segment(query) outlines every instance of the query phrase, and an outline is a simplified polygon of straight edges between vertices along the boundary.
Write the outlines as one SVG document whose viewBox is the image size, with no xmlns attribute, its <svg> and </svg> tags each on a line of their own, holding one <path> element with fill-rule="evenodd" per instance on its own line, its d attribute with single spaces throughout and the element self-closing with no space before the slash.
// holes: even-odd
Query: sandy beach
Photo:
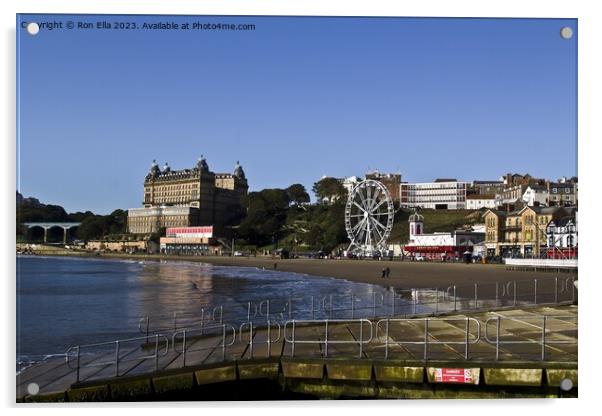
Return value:
<svg viewBox="0 0 602 416">
<path fill-rule="evenodd" d="M 298 259 L 282 259 L 267 257 L 187 256 L 143 255 L 132 255 L 116 253 L 105 253 L 98 255 L 90 253 L 72 253 L 72 255 L 99 258 L 116 258 L 155 261 L 163 260 L 200 262 L 222 266 L 256 267 L 272 270 L 301 273 L 313 276 L 320 276 L 346 279 L 351 281 L 367 283 L 400 289 L 423 288 L 447 288 L 454 285 L 465 288 L 461 292 L 467 292 L 476 283 L 480 285 L 479 293 L 483 295 L 495 296 L 495 282 L 503 283 L 515 280 L 523 283 L 524 287 L 534 279 L 551 280 L 557 275 L 563 278 L 577 276 L 575 274 L 535 271 L 508 271 L 505 265 L 493 264 L 476 264 L 429 262 L 354 260 Z M 382 278 L 382 269 L 387 267 L 391 270 L 388 278 Z"/>
</svg>

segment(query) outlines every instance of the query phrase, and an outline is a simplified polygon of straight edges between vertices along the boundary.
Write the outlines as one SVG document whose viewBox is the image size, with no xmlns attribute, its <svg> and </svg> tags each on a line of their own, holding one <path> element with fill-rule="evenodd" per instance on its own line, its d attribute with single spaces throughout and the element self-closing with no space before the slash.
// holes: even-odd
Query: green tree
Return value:
<svg viewBox="0 0 602 416">
<path fill-rule="evenodd" d="M 238 235 L 253 244 L 260 245 L 270 244 L 273 238 L 279 239 L 283 233 L 283 226 L 286 222 L 290 200 L 285 190 L 279 189 L 265 189 L 259 192 L 253 192 L 248 195 L 247 215 L 238 228 Z"/>
<path fill-rule="evenodd" d="M 97 215 L 93 215 L 95 216 L 85 218 L 77 229 L 76 234 L 79 238 L 86 241 L 100 238 L 104 236 L 107 232 L 107 226 L 105 217 Z"/>
<path fill-rule="evenodd" d="M 287 196 L 290 202 L 298 205 L 304 203 L 310 203 L 310 198 L 305 188 L 302 184 L 294 184 L 290 186 L 286 189 Z"/>
<path fill-rule="evenodd" d="M 341 201 L 345 198 L 346 194 L 346 190 L 343 186 L 338 179 L 331 177 L 326 177 L 321 179 L 313 185 L 312 190 L 316 196 L 319 202 L 333 203 L 337 201 Z"/>
</svg>

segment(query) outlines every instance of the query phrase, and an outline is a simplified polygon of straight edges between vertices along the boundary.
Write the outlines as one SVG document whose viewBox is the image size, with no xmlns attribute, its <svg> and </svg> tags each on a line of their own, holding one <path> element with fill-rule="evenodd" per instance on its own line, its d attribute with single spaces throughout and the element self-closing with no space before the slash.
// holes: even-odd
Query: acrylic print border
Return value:
<svg viewBox="0 0 602 416">
<path fill-rule="evenodd" d="M 582 34 L 583 36 L 583 26 L 581 26 L 580 31 Z M 583 161 L 584 160 L 583 158 L 579 161 Z M 583 68 L 580 68 L 580 72 L 582 69 Z M 581 306 L 583 309 L 583 304 Z M 583 166 L 582 164 L 581 166 Z"/>
</svg>

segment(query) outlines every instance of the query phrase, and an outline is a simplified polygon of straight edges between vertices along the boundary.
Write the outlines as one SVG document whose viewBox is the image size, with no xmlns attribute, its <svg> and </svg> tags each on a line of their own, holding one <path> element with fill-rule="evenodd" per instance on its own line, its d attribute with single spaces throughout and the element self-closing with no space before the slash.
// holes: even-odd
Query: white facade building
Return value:
<svg viewBox="0 0 602 416">
<path fill-rule="evenodd" d="M 361 180 L 359 177 L 355 176 L 350 176 L 352 177 L 342 178 L 344 179 L 339 179 L 340 182 L 347 191 L 350 194 L 353 189 Z"/>
<path fill-rule="evenodd" d="M 526 188 L 523 195 L 522 200 L 529 206 L 547 206 L 549 202 L 549 196 L 547 188 L 545 186 L 531 185 Z"/>
<path fill-rule="evenodd" d="M 567 248 L 574 248 L 578 246 L 578 235 L 577 222 L 576 218 L 565 217 L 549 223 L 546 229 L 547 239 L 547 246 L 550 248 L 558 248 L 562 249 Z"/>
<path fill-rule="evenodd" d="M 466 199 L 466 209 L 474 210 L 478 210 L 482 208 L 491 209 L 496 209 L 501 203 L 501 199 L 497 198 L 493 195 L 468 195 Z"/>
<path fill-rule="evenodd" d="M 401 191 L 401 205 L 408 207 L 415 207 L 435 209 L 466 209 L 466 197 L 468 182 L 460 182 L 451 179 L 449 180 L 436 180 L 435 182 L 419 183 L 403 183 L 400 185 Z"/>
<path fill-rule="evenodd" d="M 414 213 L 408 218 L 409 226 L 409 239 L 408 244 L 404 247 L 404 251 L 410 256 L 423 255 L 429 258 L 439 259 L 462 256 L 466 251 L 473 252 L 475 247 L 478 247 L 481 252 L 486 233 L 482 230 L 484 226 L 476 226 L 471 230 L 458 230 L 451 232 L 424 233 L 424 227 L 423 225 L 424 217 L 418 213 Z"/>
</svg>

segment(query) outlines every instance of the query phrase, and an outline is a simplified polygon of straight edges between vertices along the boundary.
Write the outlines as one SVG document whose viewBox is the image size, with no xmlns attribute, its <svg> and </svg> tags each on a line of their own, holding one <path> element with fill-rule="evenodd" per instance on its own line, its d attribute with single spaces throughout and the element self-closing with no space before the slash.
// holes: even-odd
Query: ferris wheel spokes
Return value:
<svg viewBox="0 0 602 416">
<path fill-rule="evenodd" d="M 386 241 L 390 234 L 393 223 L 394 212 L 393 203 L 386 187 L 380 182 L 373 180 L 365 180 L 356 185 L 349 194 L 345 211 L 345 223 L 350 242 L 349 250 L 362 255 L 371 256 L 377 253 L 383 253 L 386 249 Z"/>
</svg>

